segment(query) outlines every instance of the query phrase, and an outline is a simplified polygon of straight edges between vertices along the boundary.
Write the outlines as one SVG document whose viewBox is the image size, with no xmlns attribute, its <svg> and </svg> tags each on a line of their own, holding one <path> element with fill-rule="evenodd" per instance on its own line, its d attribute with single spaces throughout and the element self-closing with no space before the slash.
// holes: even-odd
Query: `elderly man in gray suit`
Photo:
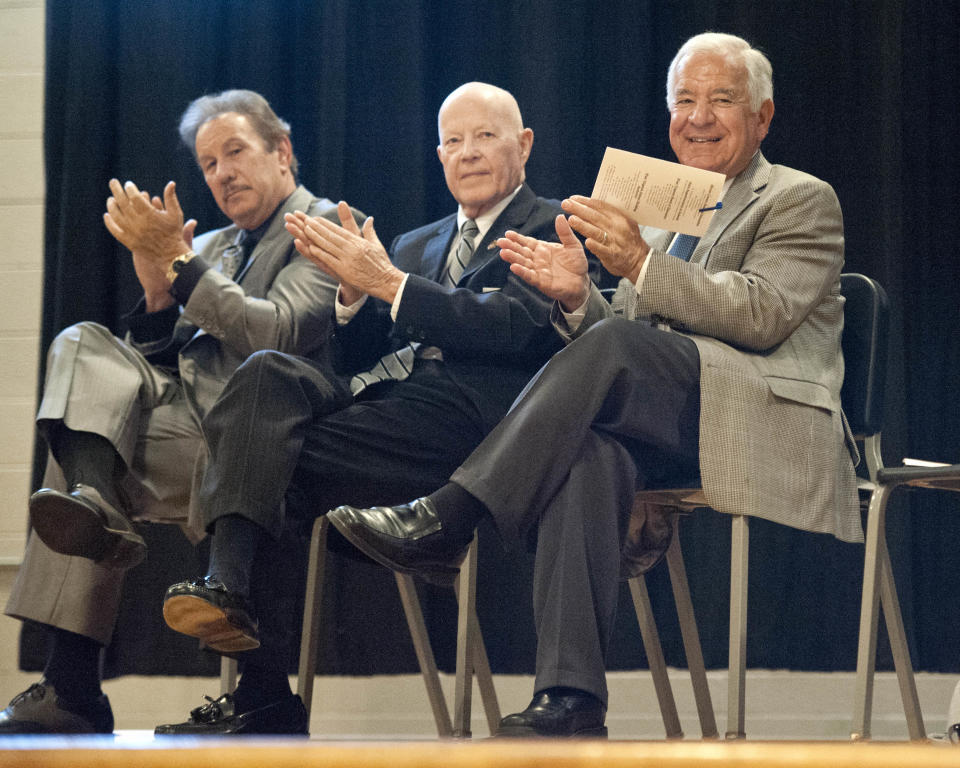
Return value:
<svg viewBox="0 0 960 768">
<path fill-rule="evenodd" d="M 489 513 L 505 540 L 522 539 L 529 528 L 537 527 L 534 599 L 538 645 L 534 699 L 525 711 L 505 717 L 498 732 L 510 736 L 604 736 L 607 695 L 604 666 L 617 600 L 621 542 L 635 489 L 700 475 L 708 503 L 723 513 L 754 515 L 850 541 L 861 537 L 854 469 L 856 451 L 841 411 L 843 301 L 838 288 L 843 256 L 842 220 L 837 198 L 828 184 L 796 170 L 769 164 L 758 150 L 773 117 L 772 72 L 768 59 L 738 37 L 710 33 L 693 37 L 676 54 L 667 77 L 671 145 L 680 163 L 724 173 L 723 204 L 702 239 L 682 254 L 686 238 L 637 226 L 621 210 L 579 195 L 562 202 L 569 219 L 557 218 L 558 245 L 511 233 L 497 242 L 514 272 L 555 299 L 554 323 L 568 343 L 531 381 L 506 417 L 438 492 L 400 507 L 340 508 L 328 514 L 332 523 L 364 552 L 398 571 L 423 571 L 451 566 L 461 555 L 478 518 Z M 621 281 L 610 304 L 585 280 L 583 250 L 574 231 Z"/>
<path fill-rule="evenodd" d="M 335 205 L 299 186 L 288 124 L 277 116 L 263 97 L 251 91 L 235 90 L 201 97 L 189 105 L 180 120 L 180 137 L 193 152 L 209 188 L 231 225 L 192 239 L 196 221 L 185 222 L 171 181 L 160 199 L 113 179 L 104 220 L 108 229 L 129 251 L 145 296 L 129 317 L 129 331 L 122 340 L 95 323 L 83 322 L 63 330 L 52 343 L 37 424 L 52 451 L 44 487 L 30 498 L 33 532 L 5 613 L 50 626 L 52 641 L 43 680 L 15 698 L 0 715 L 0 733 L 112 732 L 113 712 L 99 685 L 99 652 L 112 636 L 125 572 L 144 558 L 146 546 L 129 521 L 136 519 L 181 523 L 189 534 L 203 535 L 192 519 L 192 490 L 199 479 L 206 454 L 199 424 L 232 373 L 252 352 L 274 348 L 325 363 L 336 283 L 296 251 L 284 224 L 284 214 L 299 210 L 337 219 Z"/>
</svg>

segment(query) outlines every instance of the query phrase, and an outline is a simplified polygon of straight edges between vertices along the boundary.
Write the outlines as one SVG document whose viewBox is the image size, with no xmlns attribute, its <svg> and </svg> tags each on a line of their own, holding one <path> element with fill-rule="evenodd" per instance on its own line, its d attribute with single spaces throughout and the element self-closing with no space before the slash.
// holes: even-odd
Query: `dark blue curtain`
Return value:
<svg viewBox="0 0 960 768">
<path fill-rule="evenodd" d="M 437 108 L 448 91 L 466 80 L 486 80 L 512 90 L 536 136 L 527 176 L 538 193 L 551 197 L 589 192 L 605 146 L 670 158 L 664 92 L 665 70 L 675 50 L 689 36 L 709 29 L 739 33 L 767 52 L 774 64 L 776 114 L 764 150 L 769 160 L 806 170 L 834 184 L 846 214 L 847 270 L 868 273 L 887 287 L 894 309 L 884 453 L 889 463 L 906 456 L 960 461 L 957 306 L 960 267 L 955 186 L 960 178 L 955 145 L 960 14 L 955 3 L 924 0 L 785 0 L 773 3 L 630 0 L 552 0 L 478 3 L 273 0 L 146 1 L 47 0 L 46 165 L 47 196 L 43 344 L 65 325 L 87 318 L 116 327 L 139 293 L 128 255 L 109 237 L 101 222 L 109 177 L 129 178 L 153 192 L 175 178 L 185 210 L 206 230 L 223 222 L 187 152 L 177 145 L 176 122 L 185 105 L 200 93 L 234 87 L 257 89 L 291 124 L 303 182 L 315 192 L 344 199 L 375 216 L 383 240 L 454 210 L 435 153 Z M 799 669 L 853 669 L 864 548 L 756 521 L 752 526 L 748 664 Z M 917 667 L 932 671 L 960 670 L 960 496 L 943 493 L 902 494 L 891 512 L 891 548 Z M 322 671 L 346 673 L 413 671 L 416 667 L 390 573 L 334 554 L 327 598 Z M 108 658 L 108 673 L 211 673 L 217 663 L 163 627 L 158 611 L 165 586 L 202 568 L 204 553 L 189 546 L 175 529 L 153 526 L 149 563 L 130 574 L 122 618 Z M 506 555 L 491 530 L 482 531 L 479 612 L 495 671 L 531 672 L 534 643 L 529 594 L 530 557 Z M 726 666 L 729 523 L 714 513 L 686 518 L 681 530 L 708 666 Z M 452 665 L 453 596 L 426 586 L 423 597 L 442 667 Z M 684 664 L 665 572 L 649 578 L 670 664 Z M 645 665 L 625 593 L 610 668 Z M 34 668 L 43 656 L 38 634 L 28 627 L 22 643 L 22 664 Z M 291 546 L 288 570 L 300 579 L 299 547 Z M 880 666 L 889 666 L 889 651 L 881 644 Z"/>
</svg>

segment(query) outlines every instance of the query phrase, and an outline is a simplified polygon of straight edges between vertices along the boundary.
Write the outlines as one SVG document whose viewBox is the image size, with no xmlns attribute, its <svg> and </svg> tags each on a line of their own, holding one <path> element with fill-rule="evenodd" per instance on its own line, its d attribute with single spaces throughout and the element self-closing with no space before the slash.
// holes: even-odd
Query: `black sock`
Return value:
<svg viewBox="0 0 960 768">
<path fill-rule="evenodd" d="M 253 664 L 247 662 L 244 666 L 236 691 L 234 692 L 236 711 L 242 713 L 263 707 L 292 695 L 287 674 L 278 667 Z"/>
<path fill-rule="evenodd" d="M 465 543 L 469 542 L 480 520 L 488 511 L 481 501 L 467 491 L 463 487 L 451 482 L 442 487 L 428 497 L 433 503 L 444 531 L 453 539 Z"/>
<path fill-rule="evenodd" d="M 53 454 L 61 468 L 69 488 L 81 483 L 96 488 L 107 502 L 123 513 L 125 509 L 118 487 L 120 478 L 126 473 L 125 464 L 110 442 L 102 436 L 94 433 L 72 430 L 61 424 L 47 430 L 47 437 Z"/>
<path fill-rule="evenodd" d="M 100 683 L 100 653 L 102 646 L 91 638 L 53 627 L 50 636 L 50 649 L 43 677 L 56 689 L 57 693 L 72 702 L 82 702 L 97 698 L 102 694 Z"/>
<path fill-rule="evenodd" d="M 260 540 L 268 535 L 262 527 L 245 517 L 235 514 L 220 517 L 216 521 L 210 547 L 210 556 L 207 577 L 217 579 L 223 583 L 229 591 L 248 597 L 250 593 L 250 571 Z"/>
</svg>

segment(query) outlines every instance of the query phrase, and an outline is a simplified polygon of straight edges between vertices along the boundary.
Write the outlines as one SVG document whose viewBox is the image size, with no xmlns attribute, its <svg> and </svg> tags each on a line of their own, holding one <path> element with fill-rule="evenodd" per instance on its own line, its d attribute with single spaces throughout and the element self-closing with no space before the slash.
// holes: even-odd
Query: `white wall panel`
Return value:
<svg viewBox="0 0 960 768">
<path fill-rule="evenodd" d="M 33 448 L 33 430 L 41 305 L 44 189 L 42 145 L 43 118 L 44 0 L 0 0 L 0 245 L 0 433 L 0 564 L 16 563 L 22 555 Z"/>
<path fill-rule="evenodd" d="M 43 205 L 41 201 L 20 205 L 0 205 L 0 243 L 4 244 L 0 250 L 0 271 L 17 270 L 40 270 L 43 265 Z M 0 174 L 5 173 L 5 169 L 1 169 Z M 6 290 L 5 284 L 0 290 Z"/>
</svg>

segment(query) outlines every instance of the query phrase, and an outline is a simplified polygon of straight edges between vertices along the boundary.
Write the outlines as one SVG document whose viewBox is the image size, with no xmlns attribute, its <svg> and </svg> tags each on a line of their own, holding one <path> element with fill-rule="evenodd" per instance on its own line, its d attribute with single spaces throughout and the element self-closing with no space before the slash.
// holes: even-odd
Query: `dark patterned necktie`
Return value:
<svg viewBox="0 0 960 768">
<path fill-rule="evenodd" d="M 222 265 L 221 272 L 225 276 L 235 280 L 245 266 L 257 242 L 257 238 L 253 237 L 247 230 L 240 230 L 235 242 L 223 251 L 221 259 Z"/>
<path fill-rule="evenodd" d="M 685 261 L 689 261 L 698 243 L 700 238 L 692 235 L 678 233 L 667 254 L 675 256 Z"/>
</svg>

